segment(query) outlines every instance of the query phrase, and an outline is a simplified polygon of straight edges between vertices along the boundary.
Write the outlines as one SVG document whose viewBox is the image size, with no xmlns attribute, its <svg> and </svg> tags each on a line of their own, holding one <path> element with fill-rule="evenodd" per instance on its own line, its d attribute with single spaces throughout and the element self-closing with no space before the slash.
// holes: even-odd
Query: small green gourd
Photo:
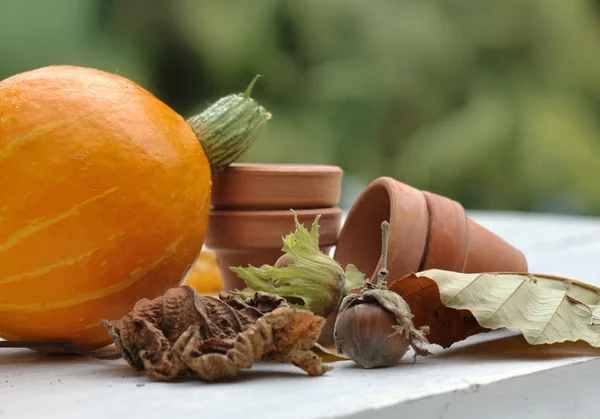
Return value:
<svg viewBox="0 0 600 419">
<path fill-rule="evenodd" d="M 271 115 L 267 110 L 250 97 L 253 88 L 260 75 L 257 75 L 251 82 L 244 93 L 228 95 L 220 99 L 199 114 L 188 119 L 188 123 L 198 138 L 208 158 L 213 174 L 223 170 L 242 155 L 262 133 Z"/>
</svg>

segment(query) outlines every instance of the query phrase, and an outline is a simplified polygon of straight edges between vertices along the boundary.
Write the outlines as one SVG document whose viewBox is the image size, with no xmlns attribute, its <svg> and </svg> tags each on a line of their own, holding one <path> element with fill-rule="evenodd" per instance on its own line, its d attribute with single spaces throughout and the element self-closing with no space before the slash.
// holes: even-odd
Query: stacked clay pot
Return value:
<svg viewBox="0 0 600 419">
<path fill-rule="evenodd" d="M 230 266 L 261 266 L 265 264 L 273 265 L 282 254 L 283 237 L 295 230 L 293 209 L 304 226 L 309 229 L 317 215 L 321 215 L 319 223 L 319 241 L 322 251 L 329 253 L 337 241 L 340 231 L 343 212 L 338 206 L 343 172 L 339 167 L 316 165 L 254 164 L 235 163 L 231 165 L 228 169 L 213 176 L 210 220 L 205 246 L 215 252 L 225 291 L 245 288 L 244 282 L 229 270 Z"/>
</svg>

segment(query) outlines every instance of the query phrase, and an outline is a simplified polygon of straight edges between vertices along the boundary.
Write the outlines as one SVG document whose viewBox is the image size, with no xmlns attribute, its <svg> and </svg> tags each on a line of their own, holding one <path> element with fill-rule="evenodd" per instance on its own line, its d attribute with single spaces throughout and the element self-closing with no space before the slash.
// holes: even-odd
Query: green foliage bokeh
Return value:
<svg viewBox="0 0 600 419">
<path fill-rule="evenodd" d="M 384 175 L 459 200 L 467 208 L 505 209 L 600 214 L 600 21 L 600 6 L 593 0 L 291 0 L 155 1 L 133 0 L 22 0 L 0 3 L 0 78 L 49 64 L 83 65 L 116 72 L 143 85 L 186 117 L 223 95 L 242 90 L 257 72 L 263 75 L 253 95 L 274 114 L 264 137 L 243 158 L 248 161 L 339 164 L 346 171 L 345 207 L 371 180 Z"/>
</svg>

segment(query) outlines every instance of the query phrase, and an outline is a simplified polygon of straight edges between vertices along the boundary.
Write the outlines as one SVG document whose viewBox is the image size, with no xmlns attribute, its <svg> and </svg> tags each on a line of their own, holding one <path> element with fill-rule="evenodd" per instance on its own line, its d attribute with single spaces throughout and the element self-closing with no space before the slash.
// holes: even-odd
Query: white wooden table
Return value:
<svg viewBox="0 0 600 419">
<path fill-rule="evenodd" d="M 1 350 L 0 355 L 0 419 L 9 418 L 129 418 L 161 419 L 172 418 L 290 418 L 461 418 L 598 418 L 598 377 L 600 373 L 600 352 L 585 345 L 571 344 L 542 347 L 528 346 L 517 332 L 501 331 L 472 337 L 448 350 L 433 349 L 437 356 L 419 359 L 414 365 L 407 355 L 406 363 L 394 368 L 367 371 L 357 368 L 350 362 L 336 363 L 334 370 L 321 377 L 308 377 L 301 371 L 286 365 L 257 365 L 233 382 L 213 384 L 191 381 L 168 383 L 154 382 L 133 371 L 122 361 L 98 361 L 75 357 L 50 357 L 23 350 Z M 531 271 L 565 276 L 600 285 L 600 219 L 518 214 L 471 213 L 472 217 L 523 250 L 528 258 Z"/>
</svg>

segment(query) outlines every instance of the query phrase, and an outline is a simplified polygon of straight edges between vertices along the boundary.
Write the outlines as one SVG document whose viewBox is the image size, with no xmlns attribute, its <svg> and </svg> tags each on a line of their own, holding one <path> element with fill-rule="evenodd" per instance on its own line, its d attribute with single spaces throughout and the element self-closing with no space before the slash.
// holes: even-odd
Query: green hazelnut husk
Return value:
<svg viewBox="0 0 600 419">
<path fill-rule="evenodd" d="M 351 289 L 361 288 L 365 284 L 364 276 L 350 263 L 345 270 L 332 258 L 319 249 L 319 227 L 318 223 L 320 216 L 316 217 L 309 232 L 298 220 L 297 214 L 293 211 L 296 231 L 284 237 L 282 251 L 286 253 L 275 266 L 265 265 L 259 267 L 249 266 L 244 268 L 240 267 L 230 267 L 245 283 L 248 288 L 254 292 L 261 291 L 280 296 L 286 298 L 292 307 L 309 310 L 315 314 L 324 317 L 336 312 L 344 295 Z M 242 290 L 235 293 L 242 294 Z"/>
</svg>

